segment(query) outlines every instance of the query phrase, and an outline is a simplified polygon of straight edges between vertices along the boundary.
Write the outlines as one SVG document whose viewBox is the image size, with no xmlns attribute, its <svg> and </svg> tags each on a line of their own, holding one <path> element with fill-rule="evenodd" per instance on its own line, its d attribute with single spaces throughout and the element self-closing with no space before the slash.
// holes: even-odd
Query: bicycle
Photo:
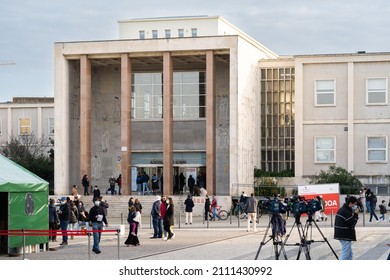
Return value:
<svg viewBox="0 0 390 280">
<path fill-rule="evenodd" d="M 246 214 L 243 208 L 243 205 L 241 203 L 237 202 L 236 201 L 235 206 L 233 204 L 232 208 L 232 212 L 237 218 L 242 219 L 246 218 Z"/>
<path fill-rule="evenodd" d="M 222 210 L 222 206 L 218 206 L 217 209 L 217 213 L 219 216 L 221 221 L 222 220 L 226 220 L 229 216 L 229 215 L 228 211 L 224 210 Z M 213 216 L 213 212 L 211 211 L 209 211 L 209 219 L 212 220 Z"/>
</svg>

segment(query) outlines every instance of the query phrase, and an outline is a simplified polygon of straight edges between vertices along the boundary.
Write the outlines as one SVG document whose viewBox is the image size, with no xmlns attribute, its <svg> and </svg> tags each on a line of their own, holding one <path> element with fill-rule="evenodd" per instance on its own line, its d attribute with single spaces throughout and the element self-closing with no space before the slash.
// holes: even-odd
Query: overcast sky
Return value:
<svg viewBox="0 0 390 280">
<path fill-rule="evenodd" d="M 386 0 L 225 0 L 136 0 L 42 0 L 38 1 L 24 0 L 0 0 L 0 64 L 9 61 L 14 61 L 15 65 L 0 65 L 0 102 L 8 101 L 17 96 L 54 96 L 53 50 L 54 42 L 118 39 L 118 27 L 117 20 L 153 17 L 208 15 L 220 15 L 246 33 L 279 55 L 319 54 L 338 53 L 352 53 L 363 50 L 367 52 L 390 52 L 390 1 Z"/>
</svg>

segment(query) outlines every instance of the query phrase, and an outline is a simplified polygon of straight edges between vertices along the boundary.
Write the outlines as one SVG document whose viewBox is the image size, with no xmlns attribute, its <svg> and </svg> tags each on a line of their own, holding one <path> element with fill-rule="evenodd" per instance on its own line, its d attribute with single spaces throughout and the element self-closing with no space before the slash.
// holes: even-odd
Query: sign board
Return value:
<svg viewBox="0 0 390 280">
<path fill-rule="evenodd" d="M 341 206 L 340 203 L 339 188 L 339 184 L 337 183 L 335 184 L 322 184 L 312 185 L 298 186 L 298 195 L 304 197 L 307 201 L 318 196 L 322 196 L 322 198 L 325 202 L 325 214 L 336 213 Z"/>
</svg>

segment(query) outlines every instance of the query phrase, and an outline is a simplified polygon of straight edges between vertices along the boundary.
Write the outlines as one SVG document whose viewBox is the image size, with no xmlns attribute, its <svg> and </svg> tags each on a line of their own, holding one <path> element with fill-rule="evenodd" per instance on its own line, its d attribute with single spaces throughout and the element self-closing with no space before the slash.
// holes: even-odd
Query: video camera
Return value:
<svg viewBox="0 0 390 280">
<path fill-rule="evenodd" d="M 287 210 L 285 205 L 278 199 L 277 198 L 271 199 L 268 196 L 267 199 L 262 201 L 259 205 L 258 207 L 261 209 L 263 209 L 267 210 L 271 213 L 273 214 L 278 213 L 286 213 Z"/>
<path fill-rule="evenodd" d="M 295 215 L 299 215 L 307 213 L 307 214 L 311 215 L 318 211 L 322 209 L 321 203 L 317 199 L 305 200 L 305 197 L 301 196 L 293 196 L 290 200 L 292 205 L 291 208 L 291 212 Z"/>
</svg>

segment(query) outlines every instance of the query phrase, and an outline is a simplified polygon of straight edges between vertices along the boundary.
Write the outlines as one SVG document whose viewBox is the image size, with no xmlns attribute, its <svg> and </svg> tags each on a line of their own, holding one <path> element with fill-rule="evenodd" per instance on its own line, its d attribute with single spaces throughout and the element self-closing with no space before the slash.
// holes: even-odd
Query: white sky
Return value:
<svg viewBox="0 0 390 280">
<path fill-rule="evenodd" d="M 362 50 L 369 52 L 390 52 L 390 1 L 386 0 L 226 0 L 144 0 L 140 1 L 130 0 L 41 0 L 37 1 L 25 0 L 0 0 L 0 62 L 14 60 L 15 65 L 0 65 L 0 102 L 8 101 L 17 96 L 54 96 L 53 50 L 54 42 L 118 39 L 118 27 L 117 20 L 154 17 L 209 15 L 220 15 L 246 33 L 279 55 L 319 54 L 332 53 L 352 53 Z"/>
</svg>

